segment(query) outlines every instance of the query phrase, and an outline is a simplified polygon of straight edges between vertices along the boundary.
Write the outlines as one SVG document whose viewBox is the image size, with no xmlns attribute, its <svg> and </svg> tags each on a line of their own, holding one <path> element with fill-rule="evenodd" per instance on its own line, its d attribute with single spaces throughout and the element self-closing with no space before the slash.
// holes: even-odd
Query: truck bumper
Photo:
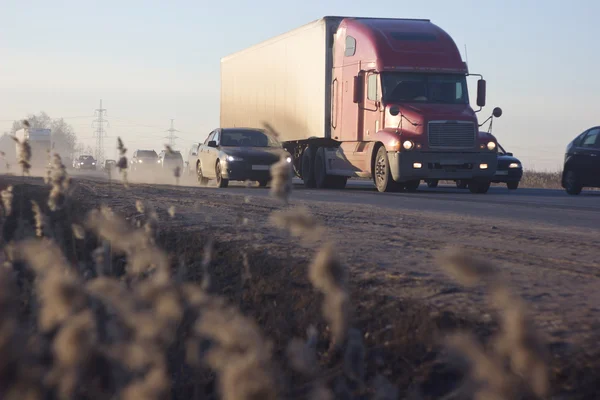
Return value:
<svg viewBox="0 0 600 400">
<path fill-rule="evenodd" d="M 521 179 L 523 174 L 523 170 L 519 168 L 519 169 L 498 170 L 494 176 L 492 180 L 493 183 L 500 183 L 519 182 Z"/>
<path fill-rule="evenodd" d="M 388 152 L 388 158 L 393 179 L 398 182 L 403 182 L 420 179 L 421 180 L 431 179 L 440 180 L 492 180 L 497 168 L 497 153 L 489 152 L 459 153 L 429 152 L 409 151 L 411 152 Z"/>
</svg>

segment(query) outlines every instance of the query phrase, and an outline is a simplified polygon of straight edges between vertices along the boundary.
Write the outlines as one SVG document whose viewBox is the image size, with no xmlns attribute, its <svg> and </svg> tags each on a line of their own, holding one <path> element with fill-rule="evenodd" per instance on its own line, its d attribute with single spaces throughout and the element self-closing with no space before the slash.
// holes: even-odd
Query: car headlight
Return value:
<svg viewBox="0 0 600 400">
<path fill-rule="evenodd" d="M 96 165 L 96 163 L 94 162 L 92 162 L 92 165 Z"/>
<path fill-rule="evenodd" d="M 292 162 L 292 158 L 291 157 L 287 157 L 286 160 L 287 163 L 291 163 Z"/>
<path fill-rule="evenodd" d="M 233 162 L 234 161 L 240 161 L 243 160 L 239 157 L 231 156 L 227 156 L 227 161 Z"/>
<path fill-rule="evenodd" d="M 140 159 L 139 161 L 138 159 L 138 163 L 143 163 L 143 160 Z"/>
<path fill-rule="evenodd" d="M 487 146 L 488 150 L 492 151 L 496 149 L 496 143 L 491 141 L 487 143 Z"/>
<path fill-rule="evenodd" d="M 414 146 L 414 143 L 412 141 L 408 140 L 407 140 L 403 142 L 403 148 L 407 150 L 411 150 Z"/>
<path fill-rule="evenodd" d="M 509 166 L 509 168 L 514 169 L 514 168 L 518 168 L 520 167 L 520 163 L 510 163 Z"/>
</svg>

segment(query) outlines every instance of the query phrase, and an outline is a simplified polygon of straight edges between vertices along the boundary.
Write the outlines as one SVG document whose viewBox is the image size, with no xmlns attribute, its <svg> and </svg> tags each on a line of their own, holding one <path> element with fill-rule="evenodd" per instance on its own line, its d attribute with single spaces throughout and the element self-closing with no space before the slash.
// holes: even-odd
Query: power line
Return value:
<svg viewBox="0 0 600 400">
<path fill-rule="evenodd" d="M 175 139 L 177 139 L 179 138 L 174 135 L 175 132 L 180 132 L 174 128 L 174 119 L 171 119 L 171 123 L 170 128 L 166 131 L 170 133 L 169 134 L 166 138 L 170 139 L 169 140 L 169 145 L 172 149 L 175 145 Z"/>
<path fill-rule="evenodd" d="M 104 159 L 104 145 L 103 141 L 106 135 L 105 126 L 106 123 L 108 127 L 108 121 L 105 120 L 104 117 L 107 110 L 102 107 L 102 101 L 100 98 L 100 105 L 98 109 L 96 109 L 94 114 L 97 118 L 92 122 L 92 127 L 96 129 L 94 135 L 96 139 L 95 157 L 98 162 L 102 162 Z"/>
</svg>

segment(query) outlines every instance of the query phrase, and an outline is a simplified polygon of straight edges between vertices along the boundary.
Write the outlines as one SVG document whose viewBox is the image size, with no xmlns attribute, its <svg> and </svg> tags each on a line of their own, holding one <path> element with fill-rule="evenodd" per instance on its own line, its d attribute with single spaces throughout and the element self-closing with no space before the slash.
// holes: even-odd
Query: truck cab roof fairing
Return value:
<svg viewBox="0 0 600 400">
<path fill-rule="evenodd" d="M 361 64 L 375 63 L 377 71 L 406 71 L 468 73 L 467 68 L 454 41 L 444 30 L 427 20 L 413 20 L 357 18 L 343 20 L 339 30 L 356 39 L 356 51 L 354 55 L 349 57 L 344 57 L 344 64 L 354 63 L 360 60 Z"/>
</svg>

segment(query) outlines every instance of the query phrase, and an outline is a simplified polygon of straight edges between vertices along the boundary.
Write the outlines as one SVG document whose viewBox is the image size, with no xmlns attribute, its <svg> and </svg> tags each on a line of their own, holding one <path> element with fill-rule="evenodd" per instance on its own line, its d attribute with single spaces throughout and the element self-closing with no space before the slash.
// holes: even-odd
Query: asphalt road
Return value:
<svg viewBox="0 0 600 400">
<path fill-rule="evenodd" d="M 487 194 L 473 194 L 466 190 L 459 190 L 452 186 L 441 186 L 433 190 L 422 184 L 418 191 L 413 193 L 378 193 L 370 181 L 349 180 L 347 188 L 342 190 L 327 190 L 305 189 L 301 180 L 295 179 L 292 200 L 367 205 L 400 210 L 425 211 L 436 213 L 447 213 L 472 217 L 510 221 L 529 222 L 533 224 L 560 226 L 566 228 L 586 228 L 600 231 L 600 191 L 584 191 L 580 196 L 569 196 L 563 190 L 519 188 L 515 191 L 510 191 L 504 186 L 491 188 Z M 227 189 L 219 189 L 212 187 L 199 187 L 196 182 L 183 179 L 180 185 L 189 185 L 194 191 L 217 190 L 221 193 L 242 196 L 264 197 L 269 196 L 269 188 L 247 187 L 242 183 L 232 182 Z M 74 176 L 88 177 L 94 179 L 105 179 L 105 175 L 100 172 L 78 172 L 71 172 Z"/>
</svg>

